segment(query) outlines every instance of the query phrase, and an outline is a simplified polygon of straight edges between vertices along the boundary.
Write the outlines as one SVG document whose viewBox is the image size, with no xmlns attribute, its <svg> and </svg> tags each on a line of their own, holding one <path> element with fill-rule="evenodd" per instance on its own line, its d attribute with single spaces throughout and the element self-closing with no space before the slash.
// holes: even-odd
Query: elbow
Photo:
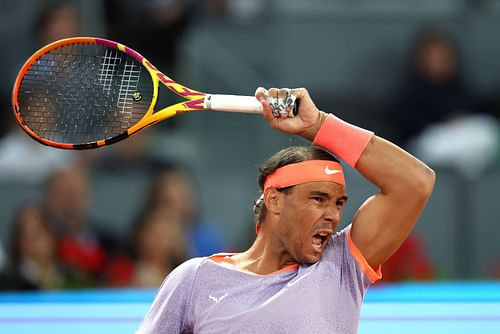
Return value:
<svg viewBox="0 0 500 334">
<path fill-rule="evenodd" d="M 436 179 L 436 175 L 435 171 L 426 165 L 423 165 L 418 171 L 415 176 L 415 181 L 413 190 L 415 194 L 419 195 L 420 198 L 427 200 L 431 195 L 433 191 L 435 185 Z"/>
</svg>

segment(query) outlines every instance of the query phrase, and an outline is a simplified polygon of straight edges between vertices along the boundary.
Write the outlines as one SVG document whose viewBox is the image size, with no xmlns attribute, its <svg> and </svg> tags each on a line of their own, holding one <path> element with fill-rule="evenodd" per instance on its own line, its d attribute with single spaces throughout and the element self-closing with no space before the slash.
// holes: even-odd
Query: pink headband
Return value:
<svg viewBox="0 0 500 334">
<path fill-rule="evenodd" d="M 345 186 L 344 174 L 341 165 L 337 162 L 326 160 L 308 160 L 302 162 L 290 164 L 277 169 L 275 172 L 268 176 L 264 185 L 264 190 L 269 187 L 282 188 L 310 182 L 334 182 Z"/>
</svg>

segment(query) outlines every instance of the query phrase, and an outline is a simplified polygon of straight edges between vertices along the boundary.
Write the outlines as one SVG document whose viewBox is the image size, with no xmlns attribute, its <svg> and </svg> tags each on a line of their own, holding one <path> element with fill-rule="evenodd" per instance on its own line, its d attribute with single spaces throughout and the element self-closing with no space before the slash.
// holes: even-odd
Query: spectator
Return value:
<svg viewBox="0 0 500 334">
<path fill-rule="evenodd" d="M 498 148 L 498 135 L 497 122 L 493 117 L 483 114 L 481 101 L 464 83 L 460 56 L 455 42 L 447 35 L 438 31 L 430 30 L 420 35 L 415 46 L 410 77 L 401 94 L 393 118 L 398 129 L 398 141 L 402 144 L 406 144 L 411 152 L 428 163 L 437 166 L 454 168 L 468 177 L 474 177 L 480 173 L 495 160 Z"/>
<path fill-rule="evenodd" d="M 110 37 L 131 46 L 135 49 L 142 50 L 143 55 L 159 68 L 163 68 L 171 74 L 175 71 L 177 63 L 178 48 L 186 30 L 189 25 L 195 1 L 187 0 L 140 1 L 124 0 L 106 0 L 106 12 Z M 162 36 L 162 43 L 157 43 L 157 36 Z"/>
<path fill-rule="evenodd" d="M 199 213 L 197 199 L 190 176 L 183 170 L 179 167 L 172 166 L 158 173 L 152 180 L 149 192 L 149 198 L 146 202 L 153 208 L 160 208 L 168 210 L 170 214 L 177 216 L 182 225 L 182 229 L 186 235 L 188 242 L 189 256 L 207 256 L 221 251 L 227 251 L 231 250 L 224 236 L 223 232 L 218 229 L 216 225 L 202 218 Z"/>
<path fill-rule="evenodd" d="M 132 285 L 140 287 L 158 287 L 170 271 L 187 259 L 186 243 L 181 229 L 181 224 L 177 221 L 177 217 L 171 214 L 167 210 L 159 209 L 152 211 L 144 212 L 138 221 L 134 233 L 136 256 L 135 270 L 132 279 Z"/>
<path fill-rule="evenodd" d="M 81 35 L 82 30 L 81 23 L 81 16 L 79 8 L 67 1 L 54 1 L 43 8 L 41 12 L 38 16 L 35 25 L 35 31 L 34 35 L 38 38 L 37 42 L 42 46 L 57 40 Z"/>
<path fill-rule="evenodd" d="M 171 270 L 187 259 L 187 253 L 186 242 L 181 228 L 181 224 L 174 215 L 164 209 L 159 208 L 151 210 L 144 210 L 138 217 L 132 230 L 130 241 L 133 254 L 127 254 L 123 253 L 115 257 L 111 262 L 106 271 L 106 281 L 109 286 L 120 287 L 126 286 L 143 287 L 158 287 Z"/>
<path fill-rule="evenodd" d="M 95 223 L 90 220 L 88 211 L 89 201 L 89 186 L 86 172 L 79 169 L 63 169 L 52 174 L 46 184 L 44 191 L 44 207 L 50 219 L 52 226 L 58 237 L 58 254 L 61 261 L 71 270 L 75 287 L 84 286 L 92 286 L 99 283 L 108 259 L 108 252 L 112 251 L 116 244 L 113 239 L 98 231 Z"/>
<path fill-rule="evenodd" d="M 418 36 L 412 56 L 409 77 L 403 86 L 394 115 L 398 130 L 399 141 L 404 144 L 410 139 L 421 133 L 430 124 L 445 122 L 463 115 L 477 112 L 480 105 L 479 101 L 464 84 L 461 62 L 457 46 L 451 38 L 443 33 L 433 30 L 429 30 Z"/>
<path fill-rule="evenodd" d="M 11 290 L 42 290 L 57 289 L 65 287 L 67 280 L 66 274 L 62 267 L 58 261 L 56 251 L 56 237 L 49 227 L 46 216 L 40 207 L 32 205 L 27 205 L 17 212 L 12 228 L 10 244 L 9 265 L 5 275 L 7 283 L 2 287 Z"/>
</svg>

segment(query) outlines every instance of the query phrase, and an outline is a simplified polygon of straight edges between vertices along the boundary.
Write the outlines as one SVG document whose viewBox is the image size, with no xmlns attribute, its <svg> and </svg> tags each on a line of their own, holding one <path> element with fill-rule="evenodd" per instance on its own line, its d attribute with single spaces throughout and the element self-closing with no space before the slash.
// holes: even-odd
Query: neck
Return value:
<svg viewBox="0 0 500 334">
<path fill-rule="evenodd" d="M 251 247 L 246 251 L 233 256 L 232 257 L 233 264 L 239 269 L 262 275 L 269 274 L 283 269 L 291 265 L 298 264 L 284 248 L 281 243 L 271 235 L 263 230 L 262 229 Z"/>
</svg>

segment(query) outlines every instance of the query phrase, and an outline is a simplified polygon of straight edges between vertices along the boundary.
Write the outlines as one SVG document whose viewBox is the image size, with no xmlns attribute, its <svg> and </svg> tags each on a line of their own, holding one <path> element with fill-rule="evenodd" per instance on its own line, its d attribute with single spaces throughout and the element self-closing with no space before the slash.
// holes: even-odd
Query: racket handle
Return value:
<svg viewBox="0 0 500 334">
<path fill-rule="evenodd" d="M 262 106 L 260 102 L 253 96 L 230 95 L 220 94 L 208 94 L 205 99 L 205 109 L 229 112 L 256 113 L 262 113 Z"/>
</svg>

